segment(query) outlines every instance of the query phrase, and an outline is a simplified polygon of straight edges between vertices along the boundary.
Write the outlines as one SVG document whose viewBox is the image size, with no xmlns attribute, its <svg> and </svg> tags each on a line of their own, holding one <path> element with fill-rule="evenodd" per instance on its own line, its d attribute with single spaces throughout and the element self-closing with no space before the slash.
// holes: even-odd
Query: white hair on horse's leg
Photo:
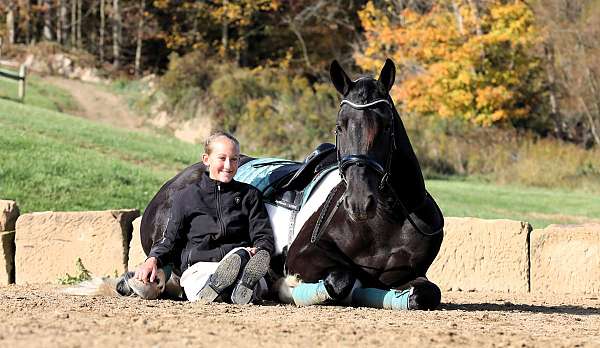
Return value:
<svg viewBox="0 0 600 348">
<path fill-rule="evenodd" d="M 279 300 L 283 303 L 290 304 L 295 304 L 292 295 L 292 289 L 299 285 L 301 281 L 298 275 L 289 275 L 279 279 L 275 282 L 274 287 L 277 292 Z"/>
<path fill-rule="evenodd" d="M 63 289 L 61 292 L 67 294 L 71 295 L 86 296 L 119 296 L 116 290 L 116 286 L 119 279 L 108 277 L 97 277 L 90 280 L 84 281 L 74 286 Z"/>
</svg>

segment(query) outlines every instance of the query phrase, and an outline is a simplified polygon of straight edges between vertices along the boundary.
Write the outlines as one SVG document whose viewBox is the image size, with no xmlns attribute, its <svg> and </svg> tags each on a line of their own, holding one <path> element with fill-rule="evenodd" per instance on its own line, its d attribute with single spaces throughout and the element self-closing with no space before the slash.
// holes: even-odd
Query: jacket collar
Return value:
<svg viewBox="0 0 600 348">
<path fill-rule="evenodd" d="M 217 184 L 220 184 L 221 188 L 221 191 L 227 191 L 231 190 L 232 187 L 235 181 L 236 180 L 233 180 L 228 183 L 224 183 L 217 180 L 211 179 L 208 172 L 204 172 L 202 176 L 202 180 L 200 180 L 199 185 L 202 190 L 208 192 L 213 192 L 217 189 Z"/>
</svg>

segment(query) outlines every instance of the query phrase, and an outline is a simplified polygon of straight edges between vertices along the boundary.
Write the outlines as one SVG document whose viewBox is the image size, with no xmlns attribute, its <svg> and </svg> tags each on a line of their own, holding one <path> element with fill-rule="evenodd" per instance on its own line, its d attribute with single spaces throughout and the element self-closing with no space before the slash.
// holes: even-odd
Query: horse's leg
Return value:
<svg viewBox="0 0 600 348">
<path fill-rule="evenodd" d="M 398 289 L 386 290 L 371 288 L 365 288 L 355 287 L 352 292 L 351 297 L 351 304 L 355 306 L 390 309 L 397 310 L 431 310 L 435 309 L 439 306 L 441 298 L 441 291 L 436 285 L 428 280 L 423 276 L 409 282 Z"/>
<path fill-rule="evenodd" d="M 338 269 L 329 272 L 325 279 L 315 283 L 308 283 L 300 282 L 297 277 L 287 277 L 277 283 L 277 288 L 280 301 L 287 303 L 293 303 L 299 306 L 305 306 L 324 303 L 330 301 L 337 303 L 341 302 L 349 296 L 356 282 L 356 278 L 349 272 L 343 269 Z"/>
<path fill-rule="evenodd" d="M 159 298 L 164 291 L 167 282 L 171 275 L 171 266 L 168 265 L 163 268 L 159 268 L 157 271 L 156 280 L 153 282 L 144 282 L 139 280 L 134 277 L 134 272 L 127 272 L 117 279 L 116 288 L 117 293 L 123 296 L 131 296 L 135 294 L 144 299 L 151 300 Z"/>
</svg>

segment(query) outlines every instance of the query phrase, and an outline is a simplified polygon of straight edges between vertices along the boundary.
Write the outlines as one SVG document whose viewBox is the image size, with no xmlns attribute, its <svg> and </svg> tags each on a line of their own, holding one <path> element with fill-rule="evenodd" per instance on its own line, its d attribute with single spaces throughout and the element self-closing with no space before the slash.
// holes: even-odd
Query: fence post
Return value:
<svg viewBox="0 0 600 348">
<path fill-rule="evenodd" d="M 25 64 L 20 65 L 19 74 L 18 95 L 18 96 L 21 102 L 24 102 L 26 85 L 26 69 L 27 71 Z"/>
</svg>

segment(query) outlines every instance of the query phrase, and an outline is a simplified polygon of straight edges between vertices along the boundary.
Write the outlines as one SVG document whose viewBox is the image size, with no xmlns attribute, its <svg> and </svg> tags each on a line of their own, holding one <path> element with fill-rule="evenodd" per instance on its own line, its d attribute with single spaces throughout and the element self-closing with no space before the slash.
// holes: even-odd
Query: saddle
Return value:
<svg viewBox="0 0 600 348">
<path fill-rule="evenodd" d="M 281 204 L 287 208 L 299 209 L 302 201 L 297 200 L 298 194 L 302 194 L 312 181 L 321 173 L 325 170 L 337 164 L 335 149 L 335 145 L 328 143 L 323 143 L 307 156 L 303 162 L 292 161 L 273 158 L 267 158 L 255 159 L 248 162 L 241 166 L 235 176 L 235 180 L 248 183 L 259 189 L 263 194 L 263 199 L 267 202 Z"/>
<path fill-rule="evenodd" d="M 303 205 L 308 199 L 314 188 L 324 176 L 337 168 L 337 157 L 334 144 L 325 143 L 320 145 L 301 162 L 272 158 L 252 159 L 240 166 L 235 176 L 235 180 L 253 185 L 263 193 L 263 199 L 272 224 L 274 229 L 276 242 L 276 252 L 281 252 L 293 239 L 296 216 Z"/>
</svg>

